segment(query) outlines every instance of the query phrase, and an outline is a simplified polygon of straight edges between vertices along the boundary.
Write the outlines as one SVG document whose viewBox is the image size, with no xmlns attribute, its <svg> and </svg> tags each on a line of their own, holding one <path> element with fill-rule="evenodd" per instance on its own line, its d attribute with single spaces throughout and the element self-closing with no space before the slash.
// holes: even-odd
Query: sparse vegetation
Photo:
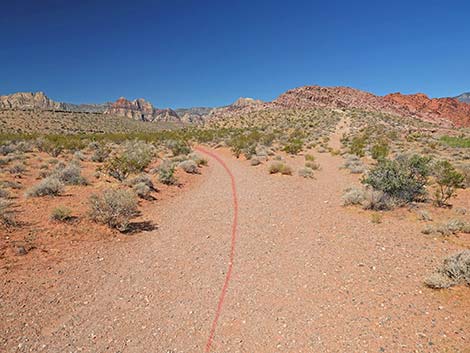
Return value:
<svg viewBox="0 0 470 353">
<path fill-rule="evenodd" d="M 178 167 L 185 171 L 187 173 L 191 174 L 195 174 L 199 173 L 199 171 L 198 166 L 196 162 L 190 159 L 180 162 L 178 165 Z"/>
<path fill-rule="evenodd" d="M 89 200 L 91 218 L 96 222 L 105 224 L 112 228 L 118 229 L 119 231 L 124 232 L 128 230 L 130 221 L 139 215 L 137 199 L 132 191 L 124 190 L 119 190 L 109 189 L 104 191 L 101 196 L 96 195 L 92 195 Z"/>
<path fill-rule="evenodd" d="M 269 167 L 269 173 L 271 174 L 275 174 L 279 173 L 285 175 L 292 175 L 292 169 L 287 165 L 281 162 L 273 162 Z"/>
<path fill-rule="evenodd" d="M 438 268 L 436 272 L 427 278 L 426 277 L 425 283 L 428 287 L 436 289 L 448 288 L 449 287 L 460 284 L 465 284 L 470 285 L 470 250 L 464 250 L 464 251 L 448 257 L 444 260 L 442 265 Z"/>
<path fill-rule="evenodd" d="M 47 177 L 27 191 L 26 194 L 27 197 L 32 197 L 53 196 L 57 196 L 64 192 L 64 186 L 62 182 L 56 177 Z"/>
<path fill-rule="evenodd" d="M 158 171 L 158 180 L 162 183 L 166 185 L 173 185 L 177 184 L 177 179 L 175 175 L 174 176 L 175 171 L 175 167 L 171 164 L 161 165 Z"/>
<path fill-rule="evenodd" d="M 435 193 L 435 202 L 437 206 L 441 207 L 447 205 L 447 201 L 455 194 L 455 190 L 464 187 L 464 176 L 455 169 L 450 162 L 446 161 L 439 161 L 434 164 L 433 169 L 433 175 L 435 179 L 437 186 Z"/>
<path fill-rule="evenodd" d="M 72 217 L 72 212 L 70 208 L 63 206 L 59 206 L 54 208 L 50 216 L 52 220 L 63 222 L 69 221 Z"/>
<path fill-rule="evenodd" d="M 382 191 L 387 197 L 395 199 L 397 201 L 406 203 L 416 201 L 422 201 L 426 193 L 425 187 L 430 173 L 429 164 L 430 158 L 417 155 L 411 156 L 401 156 L 394 160 L 381 160 L 378 165 L 370 171 L 366 178 L 363 179 L 363 183 L 372 187 L 378 191 Z"/>
</svg>

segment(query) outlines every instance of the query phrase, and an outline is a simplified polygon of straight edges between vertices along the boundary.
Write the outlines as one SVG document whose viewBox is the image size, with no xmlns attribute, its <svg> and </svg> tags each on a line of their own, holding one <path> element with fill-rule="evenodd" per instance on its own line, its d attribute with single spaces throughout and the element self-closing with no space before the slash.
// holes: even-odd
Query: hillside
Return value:
<svg viewBox="0 0 470 353">
<path fill-rule="evenodd" d="M 108 115 L 96 113 L 82 113 L 58 111 L 10 110 L 0 110 L 0 133 L 34 133 L 57 134 L 94 133 L 121 133 L 145 131 L 153 131 L 181 126 L 181 123 L 167 122 L 161 122 L 158 124 L 153 124 L 134 120 L 119 116 Z"/>
</svg>

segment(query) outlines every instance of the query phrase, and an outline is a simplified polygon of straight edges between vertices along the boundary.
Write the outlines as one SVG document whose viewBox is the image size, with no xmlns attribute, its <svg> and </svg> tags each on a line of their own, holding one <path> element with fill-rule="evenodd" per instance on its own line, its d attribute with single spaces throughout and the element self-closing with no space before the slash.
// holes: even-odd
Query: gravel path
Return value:
<svg viewBox="0 0 470 353">
<path fill-rule="evenodd" d="M 265 166 L 251 167 L 246 161 L 236 160 L 226 150 L 215 150 L 233 173 L 238 191 L 238 235 L 232 274 L 216 327 L 210 352 L 468 352 L 470 327 L 468 289 L 462 288 L 442 292 L 429 290 L 422 285 L 423 276 L 434 268 L 443 256 L 456 249 L 455 245 L 424 237 L 420 233 L 421 226 L 410 216 L 388 216 L 379 225 L 370 222 L 370 213 L 341 206 L 341 190 L 357 182 L 357 178 L 340 169 L 341 158 L 319 153 L 318 161 L 322 167 L 315 180 L 268 174 Z M 3 352 L 204 352 L 227 274 L 233 223 L 233 202 L 229 176 L 224 168 L 209 155 L 210 165 L 196 187 L 168 201 L 155 206 L 153 217 L 159 225 L 159 229 L 114 246 L 100 249 L 60 265 L 44 278 L 22 278 L 4 285 L 13 287 L 23 285 L 16 296 L 10 289 L 1 299 Z M 287 159 L 291 166 L 301 166 L 301 157 Z M 340 138 L 333 135 L 332 143 Z"/>
</svg>

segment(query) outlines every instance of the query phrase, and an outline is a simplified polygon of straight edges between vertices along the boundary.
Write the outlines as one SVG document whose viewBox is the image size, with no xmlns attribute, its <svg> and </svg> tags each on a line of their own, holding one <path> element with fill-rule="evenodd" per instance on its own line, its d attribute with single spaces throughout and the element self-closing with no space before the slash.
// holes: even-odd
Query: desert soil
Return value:
<svg viewBox="0 0 470 353">
<path fill-rule="evenodd" d="M 234 159 L 226 149 L 211 150 L 225 162 L 235 176 L 239 209 L 235 257 L 232 273 L 210 351 L 219 352 L 470 352 L 470 304 L 468 288 L 460 287 L 442 291 L 427 289 L 422 279 L 435 268 L 445 256 L 463 247 L 459 243 L 421 235 L 422 225 L 411 210 L 385 214 L 380 224 L 371 223 L 371 212 L 341 206 L 341 195 L 346 187 L 358 184 L 358 177 L 340 168 L 343 158 L 326 154 L 315 154 L 322 170 L 316 172 L 315 179 L 267 174 L 266 165 L 251 167 L 247 161 Z M 173 197 L 156 203 L 147 217 L 158 225 L 158 229 L 134 235 L 122 241 L 108 242 L 89 247 L 39 273 L 29 272 L 2 273 L 1 316 L 0 325 L 2 352 L 204 352 L 226 274 L 230 252 L 233 203 L 229 175 L 217 161 L 209 156 L 209 165 L 193 186 Z M 344 121 L 330 140 L 331 147 L 338 148 L 340 135 L 348 128 Z M 289 165 L 299 168 L 303 163 L 303 157 L 285 157 Z"/>
</svg>

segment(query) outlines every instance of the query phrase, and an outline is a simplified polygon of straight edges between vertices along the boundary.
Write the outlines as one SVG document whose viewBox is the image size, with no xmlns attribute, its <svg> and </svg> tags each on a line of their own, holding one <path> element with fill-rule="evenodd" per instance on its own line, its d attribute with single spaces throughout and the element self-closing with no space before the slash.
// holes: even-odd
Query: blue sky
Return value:
<svg viewBox="0 0 470 353">
<path fill-rule="evenodd" d="M 214 106 L 229 104 L 242 95 L 270 101 L 288 89 L 304 85 L 351 86 L 381 95 L 398 91 L 405 93 L 424 92 L 433 97 L 452 96 L 470 90 L 470 1 L 314 1 L 262 1 L 182 0 L 154 1 L 85 0 L 77 1 L 56 0 L 26 1 L 3 1 L 0 16 L 0 31 L 2 39 L 0 49 L 0 95 L 20 91 L 45 91 L 52 99 L 75 103 L 114 101 L 120 96 L 131 98 L 144 97 L 159 107 Z"/>
</svg>

